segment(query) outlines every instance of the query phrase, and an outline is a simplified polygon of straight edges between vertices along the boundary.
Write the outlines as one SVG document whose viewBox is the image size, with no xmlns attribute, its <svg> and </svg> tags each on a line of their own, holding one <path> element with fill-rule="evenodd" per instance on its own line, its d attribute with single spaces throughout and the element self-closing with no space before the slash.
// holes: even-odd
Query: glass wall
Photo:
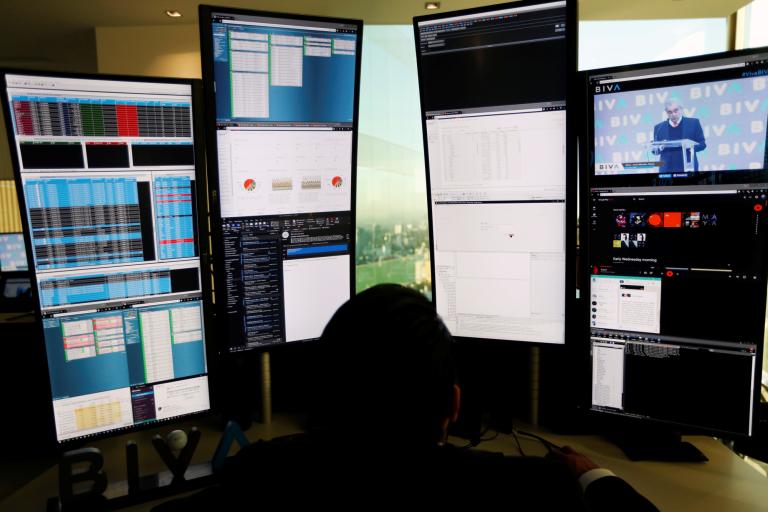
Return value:
<svg viewBox="0 0 768 512">
<path fill-rule="evenodd" d="M 413 30 L 410 25 L 374 25 L 365 27 L 362 54 L 357 190 L 357 290 L 361 291 L 377 283 L 392 282 L 408 285 L 430 295 L 431 289 L 425 172 Z"/>
<path fill-rule="evenodd" d="M 738 24 L 736 45 L 736 49 L 768 46 L 768 0 L 755 0 L 738 11 Z"/>
<path fill-rule="evenodd" d="M 579 69 L 582 70 L 664 60 L 725 51 L 727 47 L 727 25 L 726 18 L 710 18 L 706 19 L 640 20 L 583 21 L 579 23 Z"/>
</svg>

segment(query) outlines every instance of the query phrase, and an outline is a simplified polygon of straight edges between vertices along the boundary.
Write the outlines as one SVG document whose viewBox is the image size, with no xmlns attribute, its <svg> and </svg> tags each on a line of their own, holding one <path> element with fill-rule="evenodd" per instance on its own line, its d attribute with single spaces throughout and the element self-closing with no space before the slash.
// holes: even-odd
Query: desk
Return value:
<svg viewBox="0 0 768 512">
<path fill-rule="evenodd" d="M 0 324 L 29 324 L 35 322 L 35 315 L 33 311 L 25 312 L 4 312 L 0 312 Z"/>
<path fill-rule="evenodd" d="M 598 436 L 567 436 L 551 434 L 538 429 L 519 427 L 525 431 L 535 433 L 558 445 L 568 445 L 589 457 L 599 465 L 608 468 L 631 484 L 638 491 L 649 499 L 662 511 L 694 511 L 698 512 L 753 511 L 768 509 L 768 479 L 716 439 L 704 436 L 684 436 L 684 440 L 693 444 L 711 460 L 706 463 L 631 462 L 617 446 Z M 500 434 L 496 439 L 481 443 L 478 448 L 493 451 L 500 451 L 509 455 L 519 455 L 519 450 L 512 436 Z M 524 452 L 528 455 L 546 455 L 546 450 L 540 441 L 518 436 Z"/>
<path fill-rule="evenodd" d="M 534 432 L 559 445 L 569 445 L 588 456 L 601 466 L 609 468 L 627 481 L 664 511 L 737 511 L 766 510 L 768 506 L 768 480 L 757 471 L 715 439 L 703 436 L 688 436 L 684 439 L 695 445 L 711 459 L 709 463 L 689 463 L 635 462 L 628 461 L 619 448 L 597 436 L 566 436 L 551 434 L 539 429 L 520 427 L 524 430 Z M 166 427 L 88 443 L 101 450 L 105 460 L 105 471 L 111 482 L 125 479 L 125 442 L 131 438 L 139 443 L 140 470 L 142 475 L 164 470 L 162 463 L 151 446 L 151 438 L 155 433 L 167 433 L 172 428 Z M 47 498 L 57 495 L 57 467 L 51 467 L 0 503 L 0 511 L 42 511 Z M 301 423 L 298 419 L 276 415 L 271 426 L 256 424 L 245 433 L 251 441 L 301 432 Z M 192 464 L 210 460 L 219 438 L 213 420 L 205 418 L 186 422 L 181 428 L 197 425 L 203 434 Z M 480 444 L 479 449 L 502 452 L 509 455 L 519 455 L 517 444 L 512 436 L 500 433 L 497 438 Z M 519 436 L 522 447 L 526 455 L 544 455 L 547 451 L 539 441 Z M 123 509 L 128 512 L 148 510 L 161 500 Z M 459 446 L 467 443 L 462 439 L 451 439 Z"/>
</svg>

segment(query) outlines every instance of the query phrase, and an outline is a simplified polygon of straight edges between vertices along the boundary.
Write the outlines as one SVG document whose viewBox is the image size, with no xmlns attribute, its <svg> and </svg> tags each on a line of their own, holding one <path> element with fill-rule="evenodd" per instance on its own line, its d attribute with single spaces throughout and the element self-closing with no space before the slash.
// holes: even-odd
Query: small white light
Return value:
<svg viewBox="0 0 768 512">
<path fill-rule="evenodd" d="M 426 2 L 425 5 L 425 9 L 430 10 L 435 10 L 440 8 L 440 2 Z"/>
<path fill-rule="evenodd" d="M 179 18 L 183 16 L 179 11 L 171 10 L 166 10 L 165 13 L 168 17 L 175 18 Z"/>
</svg>

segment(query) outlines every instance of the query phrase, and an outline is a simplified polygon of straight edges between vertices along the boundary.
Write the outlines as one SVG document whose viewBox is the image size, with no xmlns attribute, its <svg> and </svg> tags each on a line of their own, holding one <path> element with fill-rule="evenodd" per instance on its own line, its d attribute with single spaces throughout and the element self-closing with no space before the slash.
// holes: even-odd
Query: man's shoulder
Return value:
<svg viewBox="0 0 768 512">
<path fill-rule="evenodd" d="M 699 119 L 698 118 L 690 117 L 683 117 L 682 122 L 682 123 L 690 125 L 699 125 L 701 124 Z"/>
</svg>

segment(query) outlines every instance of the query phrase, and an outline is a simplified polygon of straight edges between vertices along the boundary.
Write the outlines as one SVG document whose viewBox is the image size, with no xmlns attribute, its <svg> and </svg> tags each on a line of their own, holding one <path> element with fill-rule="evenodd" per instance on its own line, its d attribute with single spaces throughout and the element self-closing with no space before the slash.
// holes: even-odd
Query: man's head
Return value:
<svg viewBox="0 0 768 512">
<path fill-rule="evenodd" d="M 665 101 L 665 112 L 670 122 L 674 124 L 678 124 L 682 118 L 683 114 L 683 107 L 679 99 L 675 97 L 671 97 Z"/>
<path fill-rule="evenodd" d="M 337 311 L 324 330 L 320 343 L 321 356 L 318 386 L 322 394 L 317 402 L 320 428 L 331 434 L 403 443 L 424 445 L 438 441 L 448 422 L 455 419 L 458 409 L 458 389 L 455 385 L 455 368 L 452 338 L 430 301 L 416 291 L 398 285 L 389 284 L 375 286 L 355 296 Z"/>
</svg>

